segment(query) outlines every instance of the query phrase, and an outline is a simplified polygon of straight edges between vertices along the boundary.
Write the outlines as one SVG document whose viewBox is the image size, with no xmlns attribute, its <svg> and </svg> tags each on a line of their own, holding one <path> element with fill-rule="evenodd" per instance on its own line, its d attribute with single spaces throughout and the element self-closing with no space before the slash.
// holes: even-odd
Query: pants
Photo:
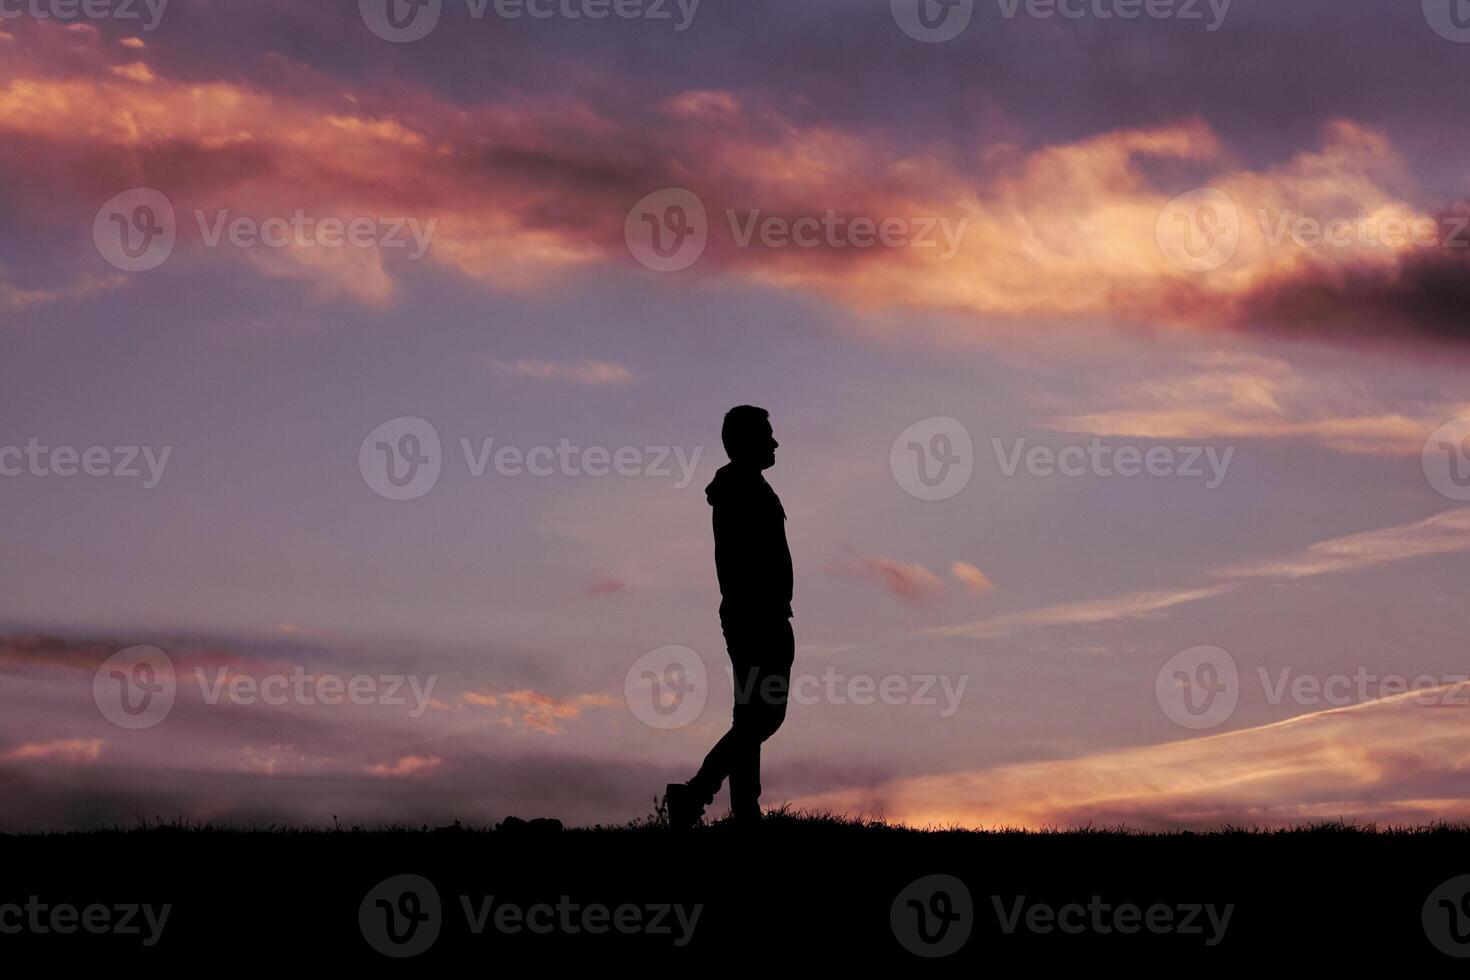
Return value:
<svg viewBox="0 0 1470 980">
<path fill-rule="evenodd" d="M 785 719 L 794 653 L 794 635 L 790 620 L 785 617 L 723 624 L 727 650 L 733 665 L 734 705 L 732 726 L 708 754 L 690 786 L 708 803 L 729 776 L 732 814 L 738 819 L 759 818 L 761 745 L 779 729 Z"/>
</svg>

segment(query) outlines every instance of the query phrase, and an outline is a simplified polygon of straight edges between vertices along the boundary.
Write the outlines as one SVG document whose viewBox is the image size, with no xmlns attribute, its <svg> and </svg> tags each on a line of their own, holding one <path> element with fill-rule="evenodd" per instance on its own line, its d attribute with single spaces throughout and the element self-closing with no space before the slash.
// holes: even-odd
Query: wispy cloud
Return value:
<svg viewBox="0 0 1470 980">
<path fill-rule="evenodd" d="M 484 365 L 495 376 L 509 378 L 520 378 L 543 381 L 564 381 L 590 385 L 613 385 L 630 383 L 635 380 L 634 374 L 621 364 L 599 360 L 578 360 L 574 361 L 525 359 L 512 361 L 505 361 L 486 356 L 483 360 Z"/>
<path fill-rule="evenodd" d="M 611 696 L 597 694 L 585 694 L 570 698 L 560 698 L 530 690 L 518 690 L 504 693 L 467 692 L 461 696 L 463 703 L 474 707 L 503 708 L 510 712 L 503 720 L 508 723 L 518 722 L 524 728 L 546 734 L 562 734 L 565 730 L 561 723 L 579 718 L 588 708 L 613 706 L 616 702 Z"/>
<path fill-rule="evenodd" d="M 944 589 L 943 581 L 920 563 L 904 563 L 884 557 L 866 556 L 855 559 L 829 563 L 824 570 L 832 576 L 872 580 L 879 583 L 891 594 L 909 605 L 922 605 Z"/>
<path fill-rule="evenodd" d="M 1304 715 L 1255 728 L 1181 741 L 1100 752 L 1067 759 L 905 779 L 795 800 L 796 805 L 853 813 L 866 812 L 917 825 L 1002 826 L 1032 828 L 1125 824 L 1146 829 L 1260 824 L 1279 825 L 1344 817 L 1409 824 L 1470 818 L 1470 772 L 1462 749 L 1470 733 L 1470 690 L 1462 683 Z M 1456 710 L 1435 711 L 1422 706 L 1431 700 L 1463 706 Z"/>
<path fill-rule="evenodd" d="M 83 764 L 97 761 L 101 756 L 105 741 L 99 738 L 74 738 L 51 741 L 23 743 L 0 751 L 0 761 L 30 761 L 34 760 L 58 762 L 68 764 Z"/>
<path fill-rule="evenodd" d="M 430 756 L 407 755 L 389 762 L 378 763 L 368 767 L 367 771 L 371 775 L 383 778 L 405 778 L 424 775 L 442 766 L 442 758 Z"/>
<path fill-rule="evenodd" d="M 1020 612 L 999 615 L 967 623 L 923 630 L 920 635 L 963 637 L 979 639 L 1001 638 L 1044 627 L 1067 625 L 1091 625 L 1149 617 L 1179 605 L 1220 595 L 1231 590 L 1234 585 L 1222 584 L 1201 588 L 1180 590 L 1139 592 L 1122 596 L 1062 604 Z"/>
<path fill-rule="evenodd" d="M 1470 550 L 1470 508 L 1459 508 L 1438 514 L 1419 522 L 1373 530 L 1317 543 L 1295 554 L 1263 561 L 1228 566 L 1212 573 L 1217 577 L 1237 579 L 1254 578 L 1279 578 L 1294 579 L 1354 570 L 1420 557 Z"/>
<path fill-rule="evenodd" d="M 991 593 L 994 587 L 989 577 L 979 568 L 973 564 L 961 561 L 954 561 L 951 566 L 951 574 L 973 595 L 987 595 Z"/>
<path fill-rule="evenodd" d="M 980 639 L 999 638 L 1038 628 L 1067 625 L 1090 625 L 1157 615 L 1172 607 L 1225 594 L 1247 579 L 1294 579 L 1355 570 L 1424 556 L 1470 551 L 1470 508 L 1457 508 L 1418 522 L 1368 531 L 1316 543 L 1294 554 L 1210 570 L 1209 576 L 1232 581 L 1200 588 L 1138 592 L 1121 596 L 1062 604 L 990 617 L 972 622 L 923 630 L 920 635 L 959 636 Z"/>
<path fill-rule="evenodd" d="M 1418 455 L 1426 435 L 1447 418 L 1470 413 L 1470 408 L 1447 403 L 1435 404 L 1412 416 L 1371 401 L 1357 384 L 1340 376 L 1305 375 L 1281 359 L 1225 352 L 1212 352 L 1189 357 L 1189 372 L 1129 383 L 1111 393 L 1112 407 L 1062 414 L 1045 425 L 1060 431 L 1145 439 L 1288 439 L 1313 442 L 1340 452 L 1361 455 L 1404 456 Z"/>
</svg>

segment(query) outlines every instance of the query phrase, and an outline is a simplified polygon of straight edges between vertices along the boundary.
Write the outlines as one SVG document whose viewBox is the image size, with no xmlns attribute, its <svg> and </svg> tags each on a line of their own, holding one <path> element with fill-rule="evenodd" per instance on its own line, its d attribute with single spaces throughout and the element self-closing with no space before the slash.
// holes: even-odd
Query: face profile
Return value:
<svg viewBox="0 0 1470 980">
<path fill-rule="evenodd" d="M 740 466 L 751 466 L 763 471 L 775 465 L 775 450 L 780 446 L 774 436 L 768 413 L 763 409 L 752 406 L 740 406 L 727 413 L 722 431 L 722 441 L 731 462 Z"/>
</svg>

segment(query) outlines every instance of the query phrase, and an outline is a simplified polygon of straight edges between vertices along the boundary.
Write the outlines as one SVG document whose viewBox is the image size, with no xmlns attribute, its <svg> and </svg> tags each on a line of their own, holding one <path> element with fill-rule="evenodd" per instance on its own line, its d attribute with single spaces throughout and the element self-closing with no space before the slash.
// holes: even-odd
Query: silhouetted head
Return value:
<svg viewBox="0 0 1470 980">
<path fill-rule="evenodd" d="M 750 466 L 762 470 L 772 467 L 775 461 L 774 453 L 779 444 L 774 438 L 768 411 L 754 406 L 744 405 L 732 409 L 726 414 L 722 429 L 722 439 L 726 452 L 732 463 L 742 466 Z"/>
</svg>

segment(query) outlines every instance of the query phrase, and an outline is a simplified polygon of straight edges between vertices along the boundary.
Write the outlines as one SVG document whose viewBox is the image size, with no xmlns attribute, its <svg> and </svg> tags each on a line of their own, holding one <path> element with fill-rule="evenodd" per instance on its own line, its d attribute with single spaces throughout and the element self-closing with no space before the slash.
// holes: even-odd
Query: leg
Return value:
<svg viewBox="0 0 1470 980">
<path fill-rule="evenodd" d="M 732 726 L 709 753 L 695 778 L 688 784 L 702 807 L 708 805 L 728 775 L 731 782 L 732 809 L 737 817 L 758 816 L 760 745 L 778 729 L 784 720 L 795 644 L 789 621 L 782 619 L 769 628 L 746 629 L 726 628 L 727 645 L 734 670 L 734 706 Z"/>
<path fill-rule="evenodd" d="M 731 758 L 729 775 L 732 811 L 737 821 L 746 822 L 759 819 L 761 814 L 759 802 L 761 791 L 760 771 L 761 747 L 782 725 L 786 714 L 794 649 L 789 621 L 783 620 L 779 625 L 759 636 L 762 658 L 745 670 L 745 698 L 737 697 L 732 734 L 738 733 Z"/>
</svg>

